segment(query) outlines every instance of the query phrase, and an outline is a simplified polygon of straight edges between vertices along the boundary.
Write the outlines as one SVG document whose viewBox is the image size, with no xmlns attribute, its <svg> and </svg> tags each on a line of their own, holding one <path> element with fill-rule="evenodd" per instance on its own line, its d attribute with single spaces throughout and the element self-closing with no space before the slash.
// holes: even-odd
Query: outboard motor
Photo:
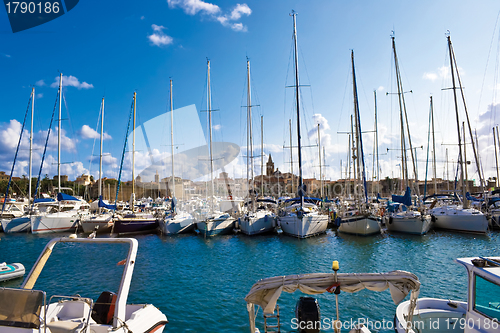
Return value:
<svg viewBox="0 0 500 333">
<path fill-rule="evenodd" d="M 115 293 L 109 291 L 105 291 L 101 293 L 101 294 L 94 305 L 91 314 L 92 318 L 97 324 L 112 325 L 115 308 L 117 296 Z"/>
<path fill-rule="evenodd" d="M 319 333 L 321 325 L 320 318 L 320 310 L 319 305 L 316 299 L 312 297 L 300 297 L 300 298 L 296 305 L 295 314 L 298 321 L 298 332 L 303 333 Z"/>
</svg>

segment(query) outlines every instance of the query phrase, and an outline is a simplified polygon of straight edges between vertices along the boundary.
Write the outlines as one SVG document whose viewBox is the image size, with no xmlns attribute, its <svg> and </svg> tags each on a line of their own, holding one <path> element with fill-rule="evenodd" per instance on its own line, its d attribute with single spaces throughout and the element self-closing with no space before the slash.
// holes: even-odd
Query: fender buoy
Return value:
<svg viewBox="0 0 500 333">
<path fill-rule="evenodd" d="M 433 215 L 431 215 L 431 222 L 436 222 L 437 218 Z"/>
<path fill-rule="evenodd" d="M 393 219 L 392 215 L 390 218 L 389 216 L 389 224 L 392 224 L 393 220 Z"/>
</svg>

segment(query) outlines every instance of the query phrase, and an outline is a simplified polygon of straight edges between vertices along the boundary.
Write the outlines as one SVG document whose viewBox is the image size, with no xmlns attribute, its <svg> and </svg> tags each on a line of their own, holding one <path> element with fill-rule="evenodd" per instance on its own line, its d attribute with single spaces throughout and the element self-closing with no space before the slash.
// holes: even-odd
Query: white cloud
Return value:
<svg viewBox="0 0 500 333">
<path fill-rule="evenodd" d="M 62 80 L 62 85 L 65 86 L 70 86 L 75 87 L 79 89 L 87 89 L 94 88 L 94 86 L 93 85 L 86 82 L 80 82 L 76 77 L 72 76 L 67 76 L 63 75 Z M 59 76 L 57 77 L 56 77 L 54 82 L 49 86 L 56 89 L 59 85 L 59 80 L 60 80 Z"/>
<path fill-rule="evenodd" d="M 248 6 L 247 4 L 237 4 L 236 6 L 231 13 L 230 19 L 233 20 L 238 20 L 241 18 L 242 14 L 249 15 L 253 12 L 252 11 Z"/>
<path fill-rule="evenodd" d="M 38 81 L 35 83 L 35 85 L 40 86 L 44 86 L 46 85 L 43 79 Z"/>
<path fill-rule="evenodd" d="M 235 31 L 247 32 L 247 27 L 240 22 L 234 22 L 241 19 L 243 15 L 249 16 L 252 12 L 252 11 L 247 4 L 237 4 L 228 14 L 222 14 L 220 9 L 217 5 L 202 1 L 203 0 L 167 0 L 170 8 L 174 8 L 178 7 L 183 9 L 186 14 L 191 15 L 195 15 L 198 13 L 208 15 L 213 19 L 221 23 L 223 26 L 228 27 Z"/>
<path fill-rule="evenodd" d="M 378 92 L 383 91 L 385 90 L 385 87 L 381 86 L 380 85 L 377 89 L 377 91 L 380 91 Z"/>
<path fill-rule="evenodd" d="M 249 16 L 252 12 L 252 11 L 247 4 L 237 4 L 234 8 L 229 15 L 221 15 L 215 18 L 224 26 L 229 27 L 235 31 L 239 31 L 246 32 L 248 28 L 240 22 L 231 22 L 233 21 L 237 21 L 241 19 L 242 15 L 246 15 Z"/>
<path fill-rule="evenodd" d="M 200 12 L 203 14 L 209 14 L 213 15 L 221 11 L 217 5 L 205 2 L 201 0 L 167 0 L 169 7 L 172 8 L 179 7 L 183 9 L 186 14 L 190 15 L 194 15 Z"/>
<path fill-rule="evenodd" d="M 36 93 L 36 98 L 39 99 L 43 98 L 43 93 L 38 93 L 37 95 Z"/>
<path fill-rule="evenodd" d="M 435 73 L 424 73 L 423 76 L 423 78 L 431 81 L 435 81 L 438 77 L 439 76 Z"/>
<path fill-rule="evenodd" d="M 144 20 L 145 16 L 141 16 L 140 19 L 143 20 Z"/>
<path fill-rule="evenodd" d="M 164 26 L 160 26 L 155 24 L 152 24 L 152 28 L 154 32 L 153 34 L 149 35 L 148 36 L 149 41 L 154 45 L 161 47 L 162 46 L 168 45 L 173 43 L 173 38 L 167 35 L 163 32 Z"/>
<path fill-rule="evenodd" d="M 87 125 L 83 125 L 81 129 L 79 130 L 79 134 L 82 138 L 83 139 L 99 139 L 100 137 L 100 133 L 91 128 Z M 106 140 L 112 139 L 112 138 L 109 134 L 105 133 L 103 135 L 103 139 Z"/>
<path fill-rule="evenodd" d="M 218 131 L 223 127 L 219 124 L 215 125 L 212 126 L 213 130 Z"/>
</svg>

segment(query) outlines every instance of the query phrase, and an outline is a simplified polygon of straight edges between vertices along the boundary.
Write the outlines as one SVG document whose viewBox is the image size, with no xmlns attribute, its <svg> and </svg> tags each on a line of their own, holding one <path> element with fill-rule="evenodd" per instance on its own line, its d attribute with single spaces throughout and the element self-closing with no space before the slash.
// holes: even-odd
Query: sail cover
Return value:
<svg viewBox="0 0 500 333">
<path fill-rule="evenodd" d="M 403 204 L 407 206 L 411 206 L 411 191 L 409 187 L 407 187 L 404 196 L 394 195 L 392 195 L 392 201 L 394 202 Z"/>
<path fill-rule="evenodd" d="M 58 201 L 71 200 L 76 201 L 80 200 L 70 195 L 60 192 L 57 196 Z"/>
<path fill-rule="evenodd" d="M 269 313 L 273 313 L 278 299 L 283 291 L 290 293 L 294 292 L 298 289 L 306 294 L 321 294 L 327 292 L 327 288 L 331 287 L 334 283 L 334 273 L 314 273 L 310 274 L 279 276 L 263 279 L 254 284 L 250 291 L 245 298 L 247 304 L 253 308 L 253 304 L 260 306 L 263 310 L 265 314 Z M 393 271 L 386 273 L 337 273 L 337 280 L 340 285 L 340 290 L 351 293 L 357 292 L 364 289 L 375 291 L 382 291 L 389 289 L 393 300 L 395 304 L 399 303 L 413 290 L 412 298 L 417 298 L 420 285 L 417 276 L 412 273 L 404 271 Z"/>
<path fill-rule="evenodd" d="M 116 206 L 115 204 L 111 205 L 112 204 L 106 204 L 103 200 L 101 195 L 99 198 L 98 207 L 106 208 L 107 209 L 112 210 L 116 210 Z"/>
</svg>

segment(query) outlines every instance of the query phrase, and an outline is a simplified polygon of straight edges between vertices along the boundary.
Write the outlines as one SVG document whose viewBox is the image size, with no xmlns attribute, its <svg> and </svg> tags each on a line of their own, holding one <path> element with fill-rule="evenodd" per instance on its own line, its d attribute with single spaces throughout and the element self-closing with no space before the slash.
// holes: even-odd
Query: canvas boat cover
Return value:
<svg viewBox="0 0 500 333">
<path fill-rule="evenodd" d="M 290 293 L 294 292 L 298 289 L 304 293 L 312 295 L 325 293 L 334 283 L 334 273 L 312 273 L 310 274 L 279 276 L 263 279 L 254 284 L 250 291 L 245 298 L 248 310 L 253 312 L 254 303 L 261 307 L 265 314 L 273 313 L 278 299 L 283 291 Z M 412 273 L 398 270 L 386 273 L 337 273 L 337 280 L 340 285 L 340 290 L 351 293 L 357 292 L 364 289 L 375 291 L 382 291 L 389 289 L 393 300 L 395 304 L 399 303 L 412 291 L 411 300 L 417 300 L 420 286 L 417 276 Z"/>
<path fill-rule="evenodd" d="M 407 206 L 411 206 L 411 191 L 409 187 L 407 187 L 406 190 L 405 194 L 403 196 L 397 195 L 392 195 L 392 201 L 394 202 L 403 204 Z"/>
<path fill-rule="evenodd" d="M 77 201 L 80 200 L 72 196 L 61 192 L 57 194 L 57 197 L 58 201 L 62 201 L 69 200 Z"/>
</svg>

